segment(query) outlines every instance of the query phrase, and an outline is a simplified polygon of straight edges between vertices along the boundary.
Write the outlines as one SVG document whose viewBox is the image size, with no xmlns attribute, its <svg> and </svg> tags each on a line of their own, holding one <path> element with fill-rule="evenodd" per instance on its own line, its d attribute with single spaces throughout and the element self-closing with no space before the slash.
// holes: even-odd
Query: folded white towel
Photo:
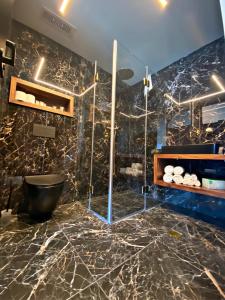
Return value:
<svg viewBox="0 0 225 300">
<path fill-rule="evenodd" d="M 174 175 L 173 177 L 173 181 L 177 184 L 182 184 L 184 180 L 182 176 L 180 175 Z"/>
<path fill-rule="evenodd" d="M 172 183 L 173 180 L 173 176 L 170 174 L 164 174 L 163 179 L 164 182 L 168 183 Z"/>
<path fill-rule="evenodd" d="M 174 171 L 174 167 L 172 165 L 168 165 L 164 168 L 164 172 L 167 174 L 168 174 L 172 175 Z"/>
<path fill-rule="evenodd" d="M 184 168 L 180 166 L 178 166 L 174 168 L 174 174 L 177 175 L 182 175 L 184 172 Z"/>
</svg>

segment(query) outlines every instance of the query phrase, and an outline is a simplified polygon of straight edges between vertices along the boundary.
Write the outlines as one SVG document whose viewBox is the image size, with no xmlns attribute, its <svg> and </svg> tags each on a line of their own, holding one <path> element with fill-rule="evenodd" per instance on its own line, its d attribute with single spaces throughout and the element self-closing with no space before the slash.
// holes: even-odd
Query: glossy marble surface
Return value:
<svg viewBox="0 0 225 300">
<path fill-rule="evenodd" d="M 41 74 L 41 79 L 79 93 L 93 82 L 94 65 L 83 58 L 35 31 L 19 23 L 14 20 L 11 39 L 17 43 L 17 57 L 15 67 L 7 70 L 6 76 L 1 88 L 0 123 L 0 186 L 1 190 L 0 199 L 0 210 L 6 207 L 10 192 L 10 180 L 16 181 L 16 176 L 20 177 L 20 183 L 13 185 L 11 201 L 11 207 L 16 211 L 21 211 L 21 204 L 23 197 L 21 182 L 24 175 L 63 173 L 67 179 L 63 195 L 60 202 L 67 203 L 87 197 L 89 188 L 92 123 L 93 90 L 80 99 L 75 98 L 75 107 L 74 118 L 67 118 L 62 116 L 21 107 L 8 104 L 8 93 L 11 74 L 33 82 L 34 77 L 40 57 L 44 56 L 46 60 L 45 68 Z M 225 138 L 225 121 L 221 120 L 212 124 L 202 124 L 202 109 L 207 106 L 224 102 L 224 96 L 209 99 L 190 105 L 179 107 L 164 97 L 167 92 L 177 99 L 186 100 L 190 97 L 202 95 L 213 92 L 217 88 L 210 78 L 213 73 L 217 74 L 223 84 L 225 64 L 224 39 L 222 38 L 177 61 L 153 76 L 154 89 L 149 93 L 148 104 L 147 149 L 147 184 L 151 186 L 152 195 L 158 200 L 165 201 L 181 207 L 202 213 L 206 217 L 219 218 L 224 222 L 225 201 L 216 198 L 196 196 L 179 191 L 168 189 L 159 190 L 152 184 L 153 162 L 151 152 L 160 144 L 173 145 L 177 144 L 219 142 L 224 143 Z M 130 189 L 140 194 L 143 184 L 143 180 L 121 176 L 120 168 L 129 166 L 134 162 L 142 162 L 144 151 L 144 118 L 136 119 L 125 118 L 121 113 L 125 113 L 129 115 L 140 115 L 145 105 L 143 94 L 143 82 L 130 87 L 117 85 L 115 145 L 115 152 L 113 184 L 113 194 Z M 111 105 L 111 76 L 98 67 L 100 81 L 96 90 L 96 118 L 93 165 L 93 177 L 94 197 L 99 196 L 105 199 L 108 195 L 109 171 L 109 160 Z M 34 123 L 56 127 L 56 139 L 51 139 L 32 136 L 32 130 Z M 124 201 L 124 208 L 130 213 L 130 209 L 136 200 L 131 197 L 129 202 Z M 117 207 L 117 202 L 113 202 L 117 216 L 124 216 Z M 103 205 L 97 206 L 96 212 L 107 206 L 106 200 Z M 138 201 L 136 211 L 141 208 Z"/>
<path fill-rule="evenodd" d="M 36 224 L 27 217 L 21 216 L 18 220 L 15 216 L 8 219 L 4 215 L 1 219 L 1 229 L 0 268 L 1 272 L 0 285 L 0 299 L 6 300 L 31 299 L 152 299 L 158 300 L 165 299 L 201 299 L 218 300 L 223 299 L 222 294 L 225 290 L 225 232 L 209 224 L 189 218 L 158 206 L 154 207 L 149 211 L 114 224 L 110 226 L 103 223 L 90 214 L 78 202 L 59 206 L 52 219 L 47 222 Z"/>
<path fill-rule="evenodd" d="M 154 93 L 149 97 L 148 106 L 149 110 L 156 112 L 151 117 L 151 126 L 155 128 L 157 132 L 157 146 L 164 145 L 181 145 L 192 144 L 219 143 L 225 147 L 225 117 L 220 117 L 217 122 L 212 122 L 213 118 L 207 123 L 203 124 L 203 109 L 210 110 L 215 105 L 222 104 L 224 107 L 225 95 L 223 94 L 184 105 L 178 106 L 165 97 L 165 92 L 181 102 L 192 98 L 204 96 L 218 91 L 218 87 L 212 79 L 214 73 L 219 79 L 222 85 L 224 85 L 225 73 L 225 47 L 224 38 L 219 39 L 172 64 L 154 75 Z M 225 219 L 225 200 L 175 190 L 162 188 L 165 194 L 161 199 L 173 205 L 202 215 L 205 220 L 212 218 L 224 223 Z M 225 163 L 221 162 L 219 166 L 215 165 L 210 167 L 218 172 L 218 176 L 224 176 L 225 168 Z M 216 109 L 211 116 L 216 116 L 220 110 Z M 202 174 L 199 172 L 198 176 L 202 179 Z M 209 168 L 205 164 L 202 168 Z"/>
<path fill-rule="evenodd" d="M 28 81 L 33 82 L 41 57 L 45 57 L 45 64 L 40 76 L 40 79 L 79 94 L 93 83 L 94 71 L 94 64 L 86 60 L 77 54 L 72 52 L 56 42 L 18 22 L 12 21 L 12 36 L 9 38 L 17 44 L 17 54 L 14 68 L 7 68 L 7 72 L 3 82 L 1 82 L 0 97 L 1 101 L 0 108 L 0 186 L 2 192 L 0 196 L 0 209 L 5 209 L 10 191 L 10 179 L 14 182 L 12 191 L 11 206 L 15 211 L 19 211 L 23 192 L 21 186 L 21 182 L 15 183 L 17 176 L 21 178 L 27 175 L 32 175 L 56 173 L 63 173 L 67 179 L 61 203 L 67 203 L 87 195 L 90 169 L 90 157 L 92 126 L 91 114 L 93 99 L 93 89 L 81 98 L 74 97 L 74 117 L 70 118 L 55 114 L 14 105 L 8 103 L 8 99 L 11 76 L 16 76 Z M 101 181 L 104 190 L 108 184 L 108 180 L 105 175 L 106 169 L 107 154 L 109 153 L 109 128 L 103 121 L 108 118 L 109 112 L 105 112 L 106 106 L 109 102 L 111 91 L 111 84 L 110 75 L 98 67 L 100 82 L 96 90 L 96 104 L 98 111 L 96 115 L 97 124 L 95 147 L 95 160 L 97 164 L 94 169 L 94 179 L 97 186 Z M 55 127 L 56 131 L 55 139 L 33 136 L 33 124 L 38 124 Z"/>
</svg>

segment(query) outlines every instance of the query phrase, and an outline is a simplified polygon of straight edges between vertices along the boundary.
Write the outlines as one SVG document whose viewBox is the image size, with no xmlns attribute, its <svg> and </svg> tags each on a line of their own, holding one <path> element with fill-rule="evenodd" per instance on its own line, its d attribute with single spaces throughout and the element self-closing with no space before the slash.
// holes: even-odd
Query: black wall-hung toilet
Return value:
<svg viewBox="0 0 225 300">
<path fill-rule="evenodd" d="M 28 210 L 31 216 L 37 219 L 47 219 L 51 217 L 52 213 L 56 207 L 58 201 L 62 193 L 64 185 L 65 180 L 65 176 L 54 174 L 49 175 L 24 176 L 24 186 L 25 200 L 28 205 Z"/>
</svg>

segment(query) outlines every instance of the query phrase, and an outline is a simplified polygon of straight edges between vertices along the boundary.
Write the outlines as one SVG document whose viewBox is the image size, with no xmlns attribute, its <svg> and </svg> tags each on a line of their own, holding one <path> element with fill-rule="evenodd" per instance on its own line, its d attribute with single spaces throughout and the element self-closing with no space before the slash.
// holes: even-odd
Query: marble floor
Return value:
<svg viewBox="0 0 225 300">
<path fill-rule="evenodd" d="M 167 300 L 171 299 L 180 300 L 217 300 L 225 298 L 225 233 L 212 225 L 193 219 L 158 206 L 147 212 L 134 216 L 110 226 L 103 223 L 89 214 L 79 202 L 59 207 L 52 219 L 45 223 L 37 224 L 25 217 L 11 217 L 8 221 L 5 216 L 1 220 L 0 275 L 0 299 L 8 300 L 39 299 L 43 300 L 86 299 L 144 299 Z"/>
<path fill-rule="evenodd" d="M 144 208 L 144 199 L 143 195 L 138 195 L 135 191 L 131 190 L 125 190 L 127 191 L 115 192 L 113 193 L 112 200 L 112 220 L 115 221 L 135 213 L 142 211 Z M 108 195 L 101 195 L 103 196 L 93 197 L 91 200 L 91 210 L 95 212 L 106 219 L 107 219 L 108 209 Z M 83 202 L 83 203 L 85 207 L 89 207 L 87 201 Z M 149 198 L 148 201 L 150 201 Z"/>
</svg>

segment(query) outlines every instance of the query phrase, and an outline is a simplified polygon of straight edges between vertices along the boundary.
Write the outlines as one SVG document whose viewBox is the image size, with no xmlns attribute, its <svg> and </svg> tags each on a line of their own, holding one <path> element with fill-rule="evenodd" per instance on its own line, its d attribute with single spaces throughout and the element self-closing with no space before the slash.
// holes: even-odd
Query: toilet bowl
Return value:
<svg viewBox="0 0 225 300">
<path fill-rule="evenodd" d="M 65 176 L 54 174 L 49 175 L 24 176 L 24 188 L 25 200 L 28 205 L 28 210 L 31 216 L 35 218 L 42 219 L 48 219 L 52 214 L 62 193 L 64 185 L 65 180 Z"/>
</svg>

